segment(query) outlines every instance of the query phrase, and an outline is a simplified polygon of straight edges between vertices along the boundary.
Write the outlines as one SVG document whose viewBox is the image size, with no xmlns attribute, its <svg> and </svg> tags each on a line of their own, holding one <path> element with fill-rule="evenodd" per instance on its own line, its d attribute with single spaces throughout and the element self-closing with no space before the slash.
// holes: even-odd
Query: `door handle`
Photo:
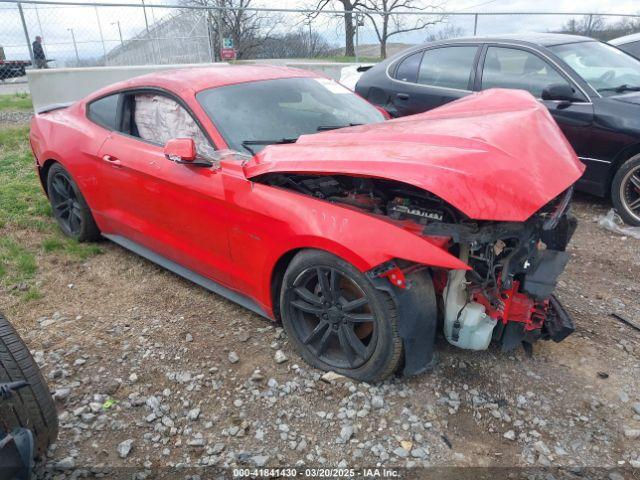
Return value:
<svg viewBox="0 0 640 480">
<path fill-rule="evenodd" d="M 401 100 L 408 100 L 410 97 L 410 95 L 406 93 L 398 93 L 395 97 Z"/>
<path fill-rule="evenodd" d="M 104 161 L 112 165 L 119 166 L 121 165 L 121 163 L 119 159 L 111 155 L 107 154 L 106 154 L 102 157 L 103 161 Z"/>
</svg>

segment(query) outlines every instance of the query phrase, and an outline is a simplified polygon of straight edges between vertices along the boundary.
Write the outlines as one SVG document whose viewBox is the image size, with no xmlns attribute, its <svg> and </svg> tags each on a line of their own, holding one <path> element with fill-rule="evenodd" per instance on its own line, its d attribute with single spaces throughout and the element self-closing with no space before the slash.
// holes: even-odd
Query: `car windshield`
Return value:
<svg viewBox="0 0 640 480">
<path fill-rule="evenodd" d="M 640 88 L 640 62 L 627 54 L 609 45 L 599 42 L 580 42 L 553 46 L 549 48 L 571 67 L 586 81 L 603 96 L 617 95 Z"/>
<path fill-rule="evenodd" d="M 287 78 L 283 79 L 250 82 L 214 88 L 200 92 L 197 96 L 198 101 L 219 130 L 230 148 L 243 152 L 256 153 L 269 144 L 280 143 L 293 143 L 300 135 L 349 126 L 385 121 L 381 112 L 346 88 L 331 80 L 323 78 Z"/>
</svg>

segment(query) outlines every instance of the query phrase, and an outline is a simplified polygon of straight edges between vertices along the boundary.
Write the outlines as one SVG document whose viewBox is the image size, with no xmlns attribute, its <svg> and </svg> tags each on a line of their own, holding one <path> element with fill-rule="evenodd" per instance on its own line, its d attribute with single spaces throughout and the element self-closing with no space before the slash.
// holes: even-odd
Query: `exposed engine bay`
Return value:
<svg viewBox="0 0 640 480">
<path fill-rule="evenodd" d="M 439 198 L 414 186 L 387 180 L 335 175 L 329 176 L 284 174 L 274 174 L 266 176 L 262 181 L 267 184 L 291 189 L 317 198 L 358 208 L 379 215 L 383 215 L 395 220 L 410 220 L 420 225 L 425 225 L 433 221 L 454 223 L 458 221 L 460 214 Z"/>
<path fill-rule="evenodd" d="M 506 351 L 522 345 L 527 349 L 538 339 L 550 339 L 559 342 L 574 331 L 573 322 L 552 293 L 568 259 L 566 247 L 576 228 L 576 220 L 569 212 L 572 187 L 557 197 L 524 222 L 477 221 L 470 219 L 440 198 L 413 186 L 389 180 L 333 175 L 270 174 L 256 180 L 261 183 L 293 190 L 299 193 L 385 217 L 421 235 L 442 240 L 442 246 L 472 268 L 468 271 L 431 269 L 435 290 L 442 300 L 441 314 L 445 336 L 449 342 L 461 348 L 477 350 L 486 349 L 492 340 L 500 343 Z M 415 267 L 400 260 L 382 265 L 374 275 L 388 277 L 397 286 L 407 288 L 402 271 Z"/>
</svg>

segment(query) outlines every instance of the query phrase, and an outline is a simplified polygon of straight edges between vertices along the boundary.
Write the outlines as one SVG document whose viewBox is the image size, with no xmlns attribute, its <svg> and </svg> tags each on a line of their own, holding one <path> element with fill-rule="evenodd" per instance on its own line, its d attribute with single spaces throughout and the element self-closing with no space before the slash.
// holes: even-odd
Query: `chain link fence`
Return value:
<svg viewBox="0 0 640 480">
<path fill-rule="evenodd" d="M 186 0 L 184 5 L 129 4 L 14 1 L 0 0 L 0 76 L 6 81 L 20 79 L 26 67 L 82 67 L 91 66 L 200 63 L 220 60 L 223 46 L 231 44 L 239 60 L 288 59 L 292 58 L 331 61 L 355 61 L 372 62 L 415 44 L 452 37 L 530 32 L 565 32 L 591 35 L 605 40 L 640 30 L 640 16 L 608 14 L 502 13 L 429 11 L 393 12 L 383 13 L 372 11 L 348 12 L 261 8 L 218 8 L 220 0 Z M 42 54 L 33 42 L 41 36 Z"/>
</svg>

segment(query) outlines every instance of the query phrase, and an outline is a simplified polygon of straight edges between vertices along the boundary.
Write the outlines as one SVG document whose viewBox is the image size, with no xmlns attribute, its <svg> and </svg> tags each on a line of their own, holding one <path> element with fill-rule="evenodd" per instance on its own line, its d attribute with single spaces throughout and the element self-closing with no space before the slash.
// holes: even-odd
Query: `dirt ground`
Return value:
<svg viewBox="0 0 640 480">
<path fill-rule="evenodd" d="M 562 343 L 538 342 L 530 359 L 522 350 L 506 354 L 494 347 L 480 353 L 451 348 L 442 337 L 437 342 L 438 362 L 433 371 L 413 378 L 395 378 L 377 386 L 339 380 L 328 383 L 291 350 L 281 330 L 264 319 L 194 285 L 107 241 L 101 244 L 104 253 L 80 262 L 65 261 L 51 255 L 40 258 L 36 281 L 43 298 L 26 302 L 9 289 L 0 291 L 0 306 L 31 348 L 57 398 L 61 431 L 46 463 L 39 466 L 40 475 L 59 479 L 98 474 L 108 478 L 125 466 L 143 478 L 152 471 L 169 467 L 210 466 L 370 467 L 378 465 L 393 467 L 569 467 L 567 475 L 583 476 L 583 467 L 607 467 L 606 477 L 617 478 L 640 473 L 640 333 L 610 316 L 613 312 L 640 324 L 640 241 L 611 233 L 599 227 L 594 219 L 608 210 L 608 204 L 587 196 L 578 196 L 574 206 L 580 225 L 570 245 L 571 261 L 559 284 L 558 295 L 577 324 L 577 331 Z M 273 357 L 281 349 L 288 360 L 278 364 Z"/>
</svg>

